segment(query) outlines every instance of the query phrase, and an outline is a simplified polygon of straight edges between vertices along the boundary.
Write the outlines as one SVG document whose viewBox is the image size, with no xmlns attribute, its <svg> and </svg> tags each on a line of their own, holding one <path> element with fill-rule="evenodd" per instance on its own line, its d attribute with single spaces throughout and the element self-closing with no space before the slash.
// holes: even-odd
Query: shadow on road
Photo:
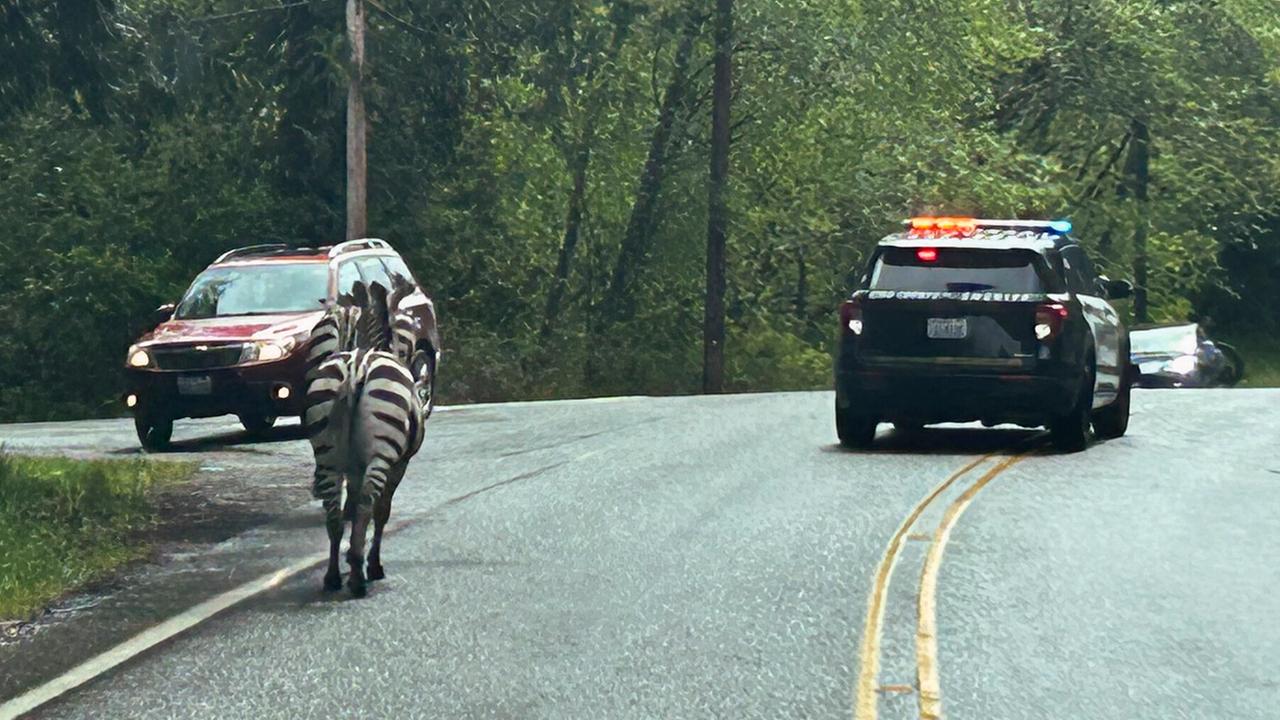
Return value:
<svg viewBox="0 0 1280 720">
<path fill-rule="evenodd" d="M 905 431 L 897 428 L 882 425 L 871 448 L 865 449 L 849 449 L 837 444 L 826 445 L 822 450 L 829 452 L 855 455 L 860 454 L 937 454 L 954 455 L 979 454 L 1026 449 L 1032 437 L 1043 434 L 1044 430 L 1017 428 L 945 427 L 926 427 L 922 429 Z"/>
<path fill-rule="evenodd" d="M 340 565 L 344 582 L 343 589 L 336 591 L 322 590 L 322 579 L 328 564 L 323 562 L 291 579 L 284 585 L 271 592 L 260 595 L 249 602 L 248 607 L 267 612 L 292 612 L 299 609 L 316 608 L 349 601 L 360 602 L 369 599 L 353 597 L 346 585 L 350 569 L 344 557 Z M 475 570 L 488 571 L 504 568 L 526 567 L 526 563 L 499 561 L 459 559 L 445 559 L 428 561 L 400 559 L 390 554 L 384 556 L 388 578 L 369 583 L 369 597 L 383 593 L 394 592 L 403 587 L 403 582 L 398 577 L 398 572 L 408 569 L 419 571 L 436 570 L 442 572 Z"/>
<path fill-rule="evenodd" d="M 160 454 L 207 452 L 223 450 L 230 450 L 234 452 L 272 454 L 268 451 L 255 449 L 253 445 L 287 442 L 306 439 L 306 435 L 301 425 L 288 425 L 274 428 L 258 435 L 252 435 L 242 430 L 200 436 L 171 442 L 169 448 Z M 142 449 L 136 445 L 111 451 L 110 454 L 121 455 L 133 455 L 143 453 Z"/>
</svg>

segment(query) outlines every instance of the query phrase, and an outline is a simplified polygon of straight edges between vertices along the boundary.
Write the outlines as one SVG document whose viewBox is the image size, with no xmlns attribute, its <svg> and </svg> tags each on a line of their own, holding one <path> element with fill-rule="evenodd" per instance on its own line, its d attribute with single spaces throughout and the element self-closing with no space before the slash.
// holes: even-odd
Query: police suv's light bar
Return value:
<svg viewBox="0 0 1280 720">
<path fill-rule="evenodd" d="M 914 232 L 965 235 L 973 234 L 979 228 L 993 228 L 1023 230 L 1037 230 L 1067 235 L 1072 229 L 1072 223 L 1067 220 L 982 219 L 954 217 L 913 217 L 903 222 Z"/>
</svg>

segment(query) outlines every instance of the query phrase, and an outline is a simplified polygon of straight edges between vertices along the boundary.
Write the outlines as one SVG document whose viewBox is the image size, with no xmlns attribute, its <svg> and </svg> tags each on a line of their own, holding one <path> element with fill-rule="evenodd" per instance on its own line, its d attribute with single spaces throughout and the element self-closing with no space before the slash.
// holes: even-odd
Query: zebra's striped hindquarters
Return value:
<svg viewBox="0 0 1280 720">
<path fill-rule="evenodd" d="M 421 447 L 424 432 L 422 413 L 411 373 L 396 356 L 385 352 L 369 352 L 360 362 L 360 382 L 350 430 L 351 453 L 356 469 L 362 470 L 363 479 L 360 496 L 361 507 L 370 507 L 382 493 L 391 467 L 406 463 Z"/>
</svg>

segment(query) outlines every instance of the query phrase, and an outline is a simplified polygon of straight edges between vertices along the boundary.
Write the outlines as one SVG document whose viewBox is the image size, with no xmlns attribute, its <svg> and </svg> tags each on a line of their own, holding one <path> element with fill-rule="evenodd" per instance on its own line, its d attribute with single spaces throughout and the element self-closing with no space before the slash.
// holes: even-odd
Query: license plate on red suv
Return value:
<svg viewBox="0 0 1280 720">
<path fill-rule="evenodd" d="M 212 391 L 211 377 L 207 375 L 181 375 L 177 377 L 177 388 L 180 395 L 210 395 Z"/>
</svg>

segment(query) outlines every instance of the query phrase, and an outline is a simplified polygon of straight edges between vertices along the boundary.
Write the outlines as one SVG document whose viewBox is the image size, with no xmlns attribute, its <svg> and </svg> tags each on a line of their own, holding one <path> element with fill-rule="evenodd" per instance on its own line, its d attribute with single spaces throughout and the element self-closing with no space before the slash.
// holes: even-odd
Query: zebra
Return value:
<svg viewBox="0 0 1280 720">
<path fill-rule="evenodd" d="M 346 306 L 334 305 L 318 322 L 311 332 L 306 355 L 305 377 L 308 384 L 319 365 L 338 353 L 353 349 L 354 345 L 353 331 L 354 327 L 353 317 L 358 311 Z"/>
<path fill-rule="evenodd" d="M 388 351 L 393 343 L 392 298 L 375 286 L 366 291 L 361 286 L 353 290 L 354 310 L 335 308 L 317 325 L 309 355 L 318 361 L 309 375 L 303 423 L 312 445 L 316 464 L 311 494 L 322 501 L 330 544 L 330 559 L 323 586 L 328 590 L 340 590 L 342 582 L 338 558 L 345 514 L 353 523 L 347 558 L 351 570 L 349 585 L 354 596 L 361 597 L 366 593 L 364 546 L 369 520 L 374 520 L 374 536 L 368 559 L 368 581 L 386 577 L 380 561 L 382 534 L 390 513 L 392 499 L 410 460 L 422 446 L 425 418 L 411 375 L 400 355 Z M 345 513 L 339 502 L 344 480 L 348 491 L 348 507 Z"/>
</svg>

